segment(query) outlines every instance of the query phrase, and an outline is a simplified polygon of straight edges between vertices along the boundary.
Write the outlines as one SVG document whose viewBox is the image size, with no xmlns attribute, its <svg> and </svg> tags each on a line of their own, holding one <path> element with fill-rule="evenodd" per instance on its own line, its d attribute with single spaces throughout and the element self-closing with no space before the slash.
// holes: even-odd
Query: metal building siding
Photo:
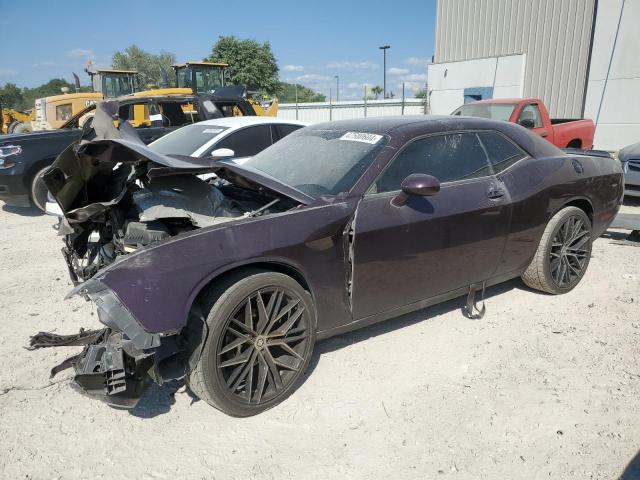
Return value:
<svg viewBox="0 0 640 480">
<path fill-rule="evenodd" d="M 435 63 L 441 63 L 512 54 L 526 54 L 524 96 L 542 98 L 549 107 L 552 116 L 563 117 L 580 117 L 582 109 L 595 4 L 595 0 L 438 0 L 436 26 Z"/>
</svg>

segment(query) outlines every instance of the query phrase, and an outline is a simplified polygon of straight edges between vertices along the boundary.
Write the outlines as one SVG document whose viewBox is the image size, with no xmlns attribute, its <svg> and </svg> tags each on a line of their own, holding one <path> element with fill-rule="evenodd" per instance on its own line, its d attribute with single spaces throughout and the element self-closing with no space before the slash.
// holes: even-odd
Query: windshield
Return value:
<svg viewBox="0 0 640 480">
<path fill-rule="evenodd" d="M 452 115 L 459 115 L 484 118 L 496 120 L 508 121 L 510 118 L 517 104 L 494 104 L 470 103 L 462 106 L 455 111 Z"/>
<path fill-rule="evenodd" d="M 215 125 L 193 124 L 178 129 L 168 134 L 149 144 L 149 148 L 161 154 L 170 154 L 190 156 L 194 156 L 195 152 L 229 128 Z"/>
<path fill-rule="evenodd" d="M 387 142 L 387 138 L 381 135 L 343 130 L 325 130 L 305 128 L 291 134 L 247 161 L 246 165 L 263 172 L 285 184 L 295 188 L 314 198 L 323 195 L 335 195 L 342 192 L 348 192 L 355 184 Z"/>
</svg>

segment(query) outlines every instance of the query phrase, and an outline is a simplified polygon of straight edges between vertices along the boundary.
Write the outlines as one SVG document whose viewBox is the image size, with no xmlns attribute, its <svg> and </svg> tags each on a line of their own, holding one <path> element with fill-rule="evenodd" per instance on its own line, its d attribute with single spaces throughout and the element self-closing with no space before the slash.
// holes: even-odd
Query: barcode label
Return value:
<svg viewBox="0 0 640 480">
<path fill-rule="evenodd" d="M 371 144 L 375 144 L 380 141 L 383 137 L 382 135 L 360 132 L 347 132 L 339 139 L 342 140 L 353 141 Z"/>
</svg>

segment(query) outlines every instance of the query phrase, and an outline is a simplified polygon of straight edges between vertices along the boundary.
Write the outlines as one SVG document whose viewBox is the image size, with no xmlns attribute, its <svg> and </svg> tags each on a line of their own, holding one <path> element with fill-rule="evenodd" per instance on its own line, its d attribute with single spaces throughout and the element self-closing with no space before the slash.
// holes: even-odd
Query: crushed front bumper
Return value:
<svg viewBox="0 0 640 480">
<path fill-rule="evenodd" d="M 184 336 L 176 333 L 161 335 L 146 332 L 115 294 L 101 282 L 92 279 L 77 286 L 69 295 L 80 294 L 95 304 L 99 319 L 107 327 L 100 330 L 82 331 L 75 335 L 61 335 L 45 332 L 41 332 L 31 337 L 28 349 L 63 346 L 84 346 L 83 350 L 78 354 L 68 358 L 51 370 L 51 377 L 68 368 L 74 368 L 73 387 L 80 392 L 115 407 L 132 408 L 136 406 L 147 385 L 152 381 L 161 385 L 166 381 L 184 378 L 188 368 L 189 350 Z"/>
<path fill-rule="evenodd" d="M 87 345 L 73 364 L 75 372 L 72 385 L 77 390 L 86 395 L 103 401 L 111 406 L 123 408 L 132 408 L 136 406 L 149 380 L 147 374 L 154 362 L 154 354 L 142 355 L 134 358 L 124 350 L 122 334 L 111 332 L 102 342 Z"/>
</svg>

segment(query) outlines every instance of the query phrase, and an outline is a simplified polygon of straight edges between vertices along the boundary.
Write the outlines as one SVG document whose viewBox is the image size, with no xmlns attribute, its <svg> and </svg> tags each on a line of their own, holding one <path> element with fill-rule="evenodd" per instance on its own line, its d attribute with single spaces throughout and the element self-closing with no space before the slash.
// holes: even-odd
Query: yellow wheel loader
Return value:
<svg viewBox="0 0 640 480">
<path fill-rule="evenodd" d="M 34 113 L 31 123 L 33 131 L 57 129 L 85 108 L 107 98 L 114 98 L 132 94 L 137 91 L 137 80 L 138 72 L 130 70 L 104 69 L 91 70 L 88 66 L 85 70 L 91 79 L 92 92 L 79 92 L 80 88 L 79 78 L 74 73 L 76 88 L 76 93 L 69 93 L 65 86 L 63 94 L 36 99 Z"/>
</svg>

